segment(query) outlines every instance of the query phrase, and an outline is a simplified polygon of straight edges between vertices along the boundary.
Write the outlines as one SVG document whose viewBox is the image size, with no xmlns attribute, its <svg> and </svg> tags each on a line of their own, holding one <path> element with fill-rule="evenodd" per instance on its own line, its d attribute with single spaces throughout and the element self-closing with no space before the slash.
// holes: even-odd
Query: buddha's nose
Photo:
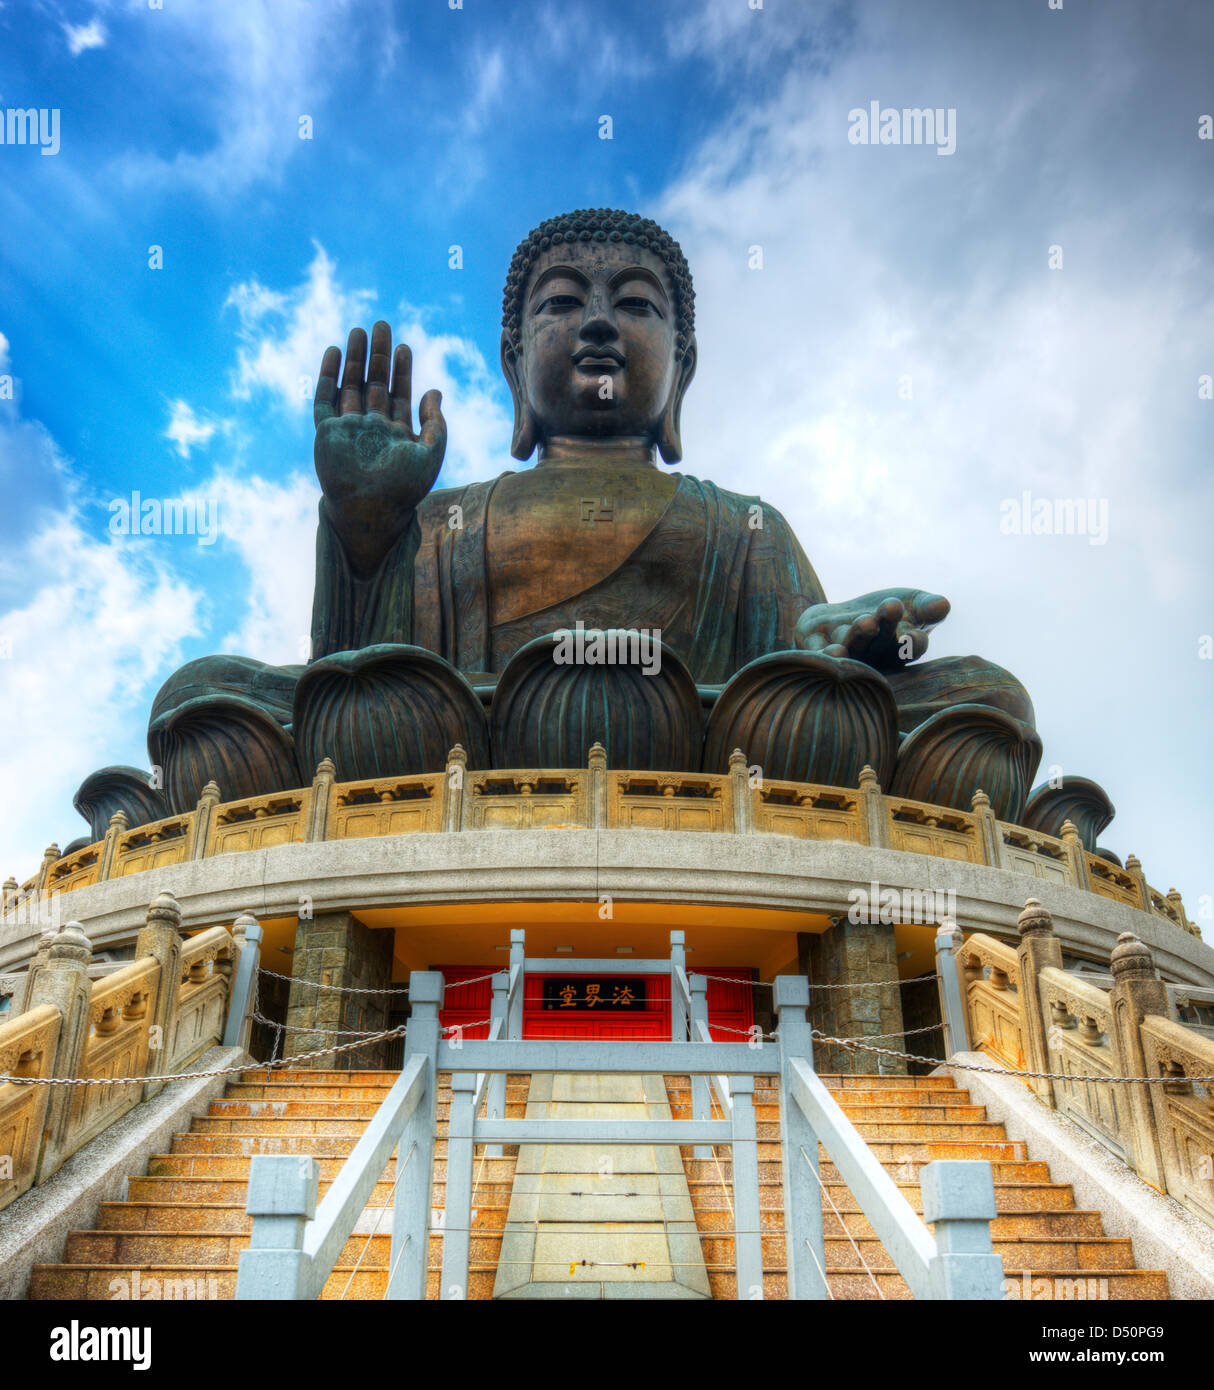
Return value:
<svg viewBox="0 0 1214 1390">
<path fill-rule="evenodd" d="M 618 329 L 609 297 L 603 289 L 595 288 L 589 295 L 584 311 L 580 333 L 582 338 L 597 345 L 601 345 L 611 341 L 618 337 Z"/>
</svg>

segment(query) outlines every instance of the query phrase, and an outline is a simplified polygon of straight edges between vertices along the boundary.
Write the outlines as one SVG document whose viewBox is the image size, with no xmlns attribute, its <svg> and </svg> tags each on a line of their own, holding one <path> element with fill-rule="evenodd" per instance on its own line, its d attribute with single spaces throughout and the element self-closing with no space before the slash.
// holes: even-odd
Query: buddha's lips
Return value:
<svg viewBox="0 0 1214 1390">
<path fill-rule="evenodd" d="M 625 359 L 622 354 L 612 348 L 598 349 L 583 349 L 573 355 L 573 360 L 576 366 L 598 369 L 612 369 L 625 366 Z"/>
</svg>

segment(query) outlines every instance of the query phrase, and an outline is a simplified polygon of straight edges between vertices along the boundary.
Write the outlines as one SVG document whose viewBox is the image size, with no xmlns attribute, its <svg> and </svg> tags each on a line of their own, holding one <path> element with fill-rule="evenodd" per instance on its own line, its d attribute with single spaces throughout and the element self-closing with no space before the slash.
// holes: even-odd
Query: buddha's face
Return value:
<svg viewBox="0 0 1214 1390">
<path fill-rule="evenodd" d="M 690 375 L 675 359 L 676 333 L 675 308 L 670 280 L 662 259 L 650 250 L 617 242 L 594 242 L 555 246 L 538 257 L 525 288 L 521 326 L 522 351 L 511 384 L 530 410 L 537 443 L 558 436 L 629 437 L 660 441 L 663 417 L 669 415 Z"/>
</svg>

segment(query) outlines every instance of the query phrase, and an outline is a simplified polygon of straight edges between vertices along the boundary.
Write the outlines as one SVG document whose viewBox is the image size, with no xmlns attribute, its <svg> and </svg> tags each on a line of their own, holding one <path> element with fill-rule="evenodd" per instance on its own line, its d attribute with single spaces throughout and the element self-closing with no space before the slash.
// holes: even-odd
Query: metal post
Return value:
<svg viewBox="0 0 1214 1390">
<path fill-rule="evenodd" d="M 677 972 L 681 971 L 686 979 L 686 966 L 685 933 L 681 930 L 671 930 L 670 935 L 670 959 L 671 965 L 670 988 L 672 1042 L 680 1043 L 687 1041 L 688 1035 L 687 1031 L 688 1023 L 687 1006 L 678 982 Z"/>
<path fill-rule="evenodd" d="M 283 1154 L 257 1154 L 251 1161 L 246 1210 L 253 1218 L 249 1246 L 239 1254 L 236 1300 L 303 1300 L 317 1296 L 320 1291 L 309 1289 L 309 1261 L 302 1248 L 306 1223 L 315 1216 L 320 1170 L 314 1157 Z"/>
<path fill-rule="evenodd" d="M 397 1152 L 397 1179 L 394 1199 L 387 1299 L 425 1300 L 433 1170 L 437 1083 L 436 1058 L 440 1032 L 439 1011 L 443 1001 L 444 981 L 440 972 L 414 972 L 409 981 L 411 1012 L 405 1040 L 405 1058 L 420 1053 L 427 1059 L 425 1093 L 406 1125 Z"/>
<path fill-rule="evenodd" d="M 927 1164 L 920 1173 L 924 1222 L 933 1227 L 937 1251 L 930 1270 L 936 1298 L 952 1300 L 1002 1300 L 1005 1296 L 1002 1258 L 992 1250 L 989 1222 L 997 1215 L 991 1166 L 987 1160 L 940 1160 Z"/>
<path fill-rule="evenodd" d="M 689 977 L 691 1001 L 691 1041 L 696 1042 L 703 1041 L 697 1025 L 702 1022 L 707 1027 L 707 1005 L 706 1001 L 707 981 L 703 976 L 695 975 Z M 693 1119 L 698 1121 L 711 1119 L 711 1083 L 706 1075 L 694 1075 L 690 1078 Z M 693 1157 L 697 1159 L 708 1159 L 714 1157 L 711 1146 L 700 1145 L 693 1148 Z"/>
<path fill-rule="evenodd" d="M 474 1141 L 474 1106 L 477 1078 L 474 1072 L 459 1072 L 452 1075 L 452 1098 L 448 1131 L 446 1197 L 444 1213 L 441 1299 L 446 1300 L 466 1300 L 468 1292 Z"/>
<path fill-rule="evenodd" d="M 507 1030 L 507 1037 L 512 1040 L 521 1040 L 523 1030 L 525 982 L 520 977 L 519 986 L 510 1005 Z M 512 974 L 517 965 L 521 977 L 525 975 L 525 929 L 517 928 L 510 931 L 510 966 Z"/>
<path fill-rule="evenodd" d="M 735 1261 L 737 1286 L 736 1297 L 740 1300 L 760 1300 L 764 1299 L 757 1133 L 753 1097 L 755 1083 L 753 1075 L 730 1077 L 730 1092 L 732 1100 L 732 1148 Z"/>
<path fill-rule="evenodd" d="M 250 1038 L 255 985 L 260 963 L 260 944 L 263 938 L 263 930 L 251 914 L 242 913 L 236 923 L 243 928 L 245 944 L 241 948 L 230 996 L 223 1040 L 224 1047 L 242 1046 L 247 1052 Z"/>
<path fill-rule="evenodd" d="M 784 1217 L 789 1299 L 827 1299 L 830 1295 L 823 1274 L 825 1261 L 818 1138 L 800 1106 L 791 1095 L 789 1062 L 798 1057 L 813 1069 L 812 1038 L 808 1020 L 809 984 L 805 975 L 781 975 L 774 980 L 774 998 L 781 1063 L 780 1102 Z"/>
<path fill-rule="evenodd" d="M 500 972 L 493 977 L 490 1028 L 490 1037 L 493 1037 L 493 1026 L 500 1020 L 502 1026 L 497 1036 L 505 1038 L 507 1030 L 507 993 L 509 986 L 509 972 Z M 490 1119 L 505 1119 L 507 1078 L 505 1073 L 492 1073 L 488 1078 L 486 1096 L 486 1117 Z M 484 1152 L 486 1157 L 504 1157 L 504 1146 L 496 1144 L 486 1145 Z"/>
<path fill-rule="evenodd" d="M 936 959 L 946 1058 L 970 1049 L 965 1004 L 957 964 L 957 951 L 963 943 L 963 935 L 956 923 L 946 919 L 939 927 L 935 938 Z"/>
</svg>

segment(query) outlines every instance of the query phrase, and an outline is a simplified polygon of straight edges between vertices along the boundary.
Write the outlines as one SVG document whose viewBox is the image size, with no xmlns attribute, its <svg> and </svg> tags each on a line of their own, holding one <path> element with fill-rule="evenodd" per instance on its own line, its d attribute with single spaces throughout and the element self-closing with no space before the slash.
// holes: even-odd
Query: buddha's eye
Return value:
<svg viewBox="0 0 1214 1390">
<path fill-rule="evenodd" d="M 549 297 L 540 304 L 537 312 L 561 312 L 570 310 L 580 306 L 580 302 L 576 296 L 565 294 L 557 294 Z"/>
<path fill-rule="evenodd" d="M 660 312 L 650 300 L 641 296 L 628 296 L 617 301 L 617 308 L 622 308 L 634 313 L 645 315 L 652 314 L 660 316 Z"/>
</svg>

